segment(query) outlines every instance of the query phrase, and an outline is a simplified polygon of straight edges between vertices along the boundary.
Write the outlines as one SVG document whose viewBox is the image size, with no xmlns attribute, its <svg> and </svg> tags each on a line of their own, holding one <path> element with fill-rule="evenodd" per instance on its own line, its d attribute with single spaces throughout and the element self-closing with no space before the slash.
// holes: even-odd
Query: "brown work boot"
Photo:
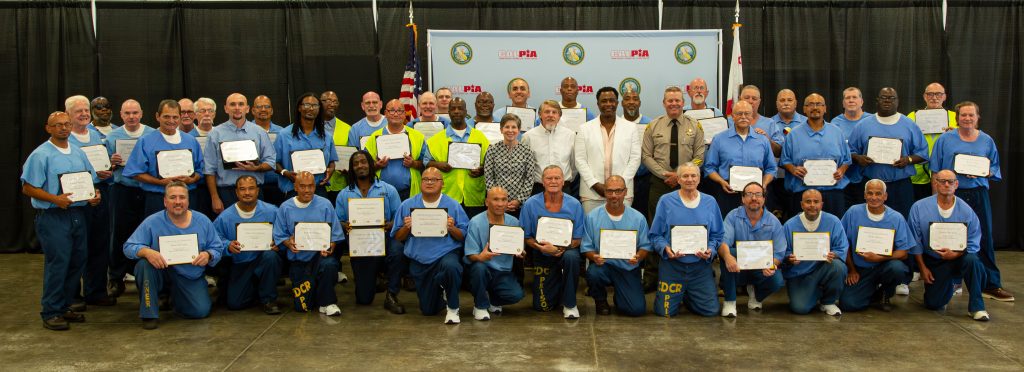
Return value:
<svg viewBox="0 0 1024 372">
<path fill-rule="evenodd" d="M 1013 294 L 1009 292 L 1002 288 L 995 288 L 983 290 L 982 294 L 984 298 L 986 298 L 1004 302 L 1012 302 L 1015 300 Z"/>
</svg>

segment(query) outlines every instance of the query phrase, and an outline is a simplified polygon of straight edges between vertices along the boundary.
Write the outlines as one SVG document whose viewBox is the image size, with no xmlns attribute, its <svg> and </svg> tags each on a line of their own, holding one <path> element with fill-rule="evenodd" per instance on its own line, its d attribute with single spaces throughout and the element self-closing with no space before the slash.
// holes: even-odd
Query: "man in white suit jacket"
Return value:
<svg viewBox="0 0 1024 372">
<path fill-rule="evenodd" d="M 619 94 L 613 87 L 603 87 L 596 92 L 600 116 L 583 124 L 580 128 L 575 139 L 574 156 L 581 182 L 580 189 L 580 198 L 586 214 L 605 203 L 605 186 L 602 181 L 613 175 L 622 176 L 627 186 L 626 204 L 631 205 L 633 193 L 633 180 L 641 162 L 641 137 L 634 123 L 616 115 L 618 104 Z"/>
</svg>

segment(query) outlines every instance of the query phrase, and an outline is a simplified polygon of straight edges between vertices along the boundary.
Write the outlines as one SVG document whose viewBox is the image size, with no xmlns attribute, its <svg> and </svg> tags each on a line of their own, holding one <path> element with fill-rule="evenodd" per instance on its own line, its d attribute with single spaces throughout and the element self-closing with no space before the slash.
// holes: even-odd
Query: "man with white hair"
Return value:
<svg viewBox="0 0 1024 372">
<path fill-rule="evenodd" d="M 711 109 L 714 113 L 715 116 L 722 116 L 721 110 L 710 105 L 707 100 L 710 93 L 705 79 L 698 77 L 690 82 L 686 87 L 686 92 L 690 99 L 690 103 L 682 108 L 686 111 L 705 109 Z"/>
<path fill-rule="evenodd" d="M 197 99 L 194 105 L 197 117 L 197 121 L 196 136 L 206 136 L 213 128 L 216 112 L 217 104 L 213 99 L 206 97 L 202 97 Z"/>
<path fill-rule="evenodd" d="M 181 115 L 179 129 L 182 133 L 189 134 L 193 136 L 198 136 L 198 132 L 195 130 L 196 126 L 196 114 L 193 101 L 186 97 L 179 100 L 178 102 L 181 107 Z"/>
<path fill-rule="evenodd" d="M 432 92 L 423 92 L 418 98 L 419 117 L 410 121 L 407 125 L 414 128 L 416 123 L 421 122 L 440 122 L 444 124 L 445 128 L 449 127 L 451 123 L 450 119 L 446 117 L 437 115 L 437 98 Z"/>
</svg>

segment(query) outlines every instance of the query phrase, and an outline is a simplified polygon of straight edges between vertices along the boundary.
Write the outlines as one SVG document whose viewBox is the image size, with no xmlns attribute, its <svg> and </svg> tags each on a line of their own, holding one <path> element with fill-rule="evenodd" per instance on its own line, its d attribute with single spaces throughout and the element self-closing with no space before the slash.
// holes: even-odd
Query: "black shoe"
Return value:
<svg viewBox="0 0 1024 372">
<path fill-rule="evenodd" d="M 375 288 L 375 293 L 384 293 L 387 289 L 387 281 L 381 278 L 377 278 Z"/>
<path fill-rule="evenodd" d="M 609 315 L 611 314 L 611 310 L 610 306 L 606 300 L 603 300 L 599 301 L 595 300 L 595 305 L 597 314 L 602 315 Z"/>
<path fill-rule="evenodd" d="M 270 315 L 276 315 L 281 314 L 281 311 L 276 303 L 272 302 L 263 305 L 263 310 L 265 314 Z"/>
<path fill-rule="evenodd" d="M 71 312 L 84 312 L 88 309 L 85 302 L 75 302 L 77 303 L 72 303 L 69 308 Z"/>
<path fill-rule="evenodd" d="M 144 318 L 142 319 L 143 325 L 143 329 L 148 330 L 153 330 L 158 328 L 158 319 L 154 318 Z"/>
<path fill-rule="evenodd" d="M 48 319 L 43 320 L 43 324 L 44 328 L 51 330 L 66 330 L 70 329 L 69 323 L 61 316 L 55 316 Z"/>
<path fill-rule="evenodd" d="M 169 300 L 169 298 L 165 296 L 161 296 L 158 300 L 158 305 L 159 311 L 169 311 L 171 308 Z"/>
<path fill-rule="evenodd" d="M 414 292 L 416 291 L 416 287 L 415 282 L 411 277 L 403 277 L 401 282 L 402 284 L 402 288 L 407 291 Z"/>
<path fill-rule="evenodd" d="M 125 285 L 123 280 L 110 280 L 108 284 L 108 296 L 113 297 L 111 298 L 116 298 L 122 295 L 125 291 Z"/>
<path fill-rule="evenodd" d="M 406 313 L 404 306 L 398 303 L 397 296 L 391 293 L 386 293 L 385 297 L 384 308 L 393 314 L 399 315 Z"/>
<path fill-rule="evenodd" d="M 67 311 L 60 317 L 66 321 L 70 323 L 81 323 L 85 322 L 85 315 L 77 313 L 73 311 Z"/>
<path fill-rule="evenodd" d="M 880 303 L 880 310 L 884 311 L 885 312 L 889 312 L 893 311 L 894 307 L 892 303 L 891 302 L 891 298 L 887 297 L 883 297 Z"/>
<path fill-rule="evenodd" d="M 86 301 L 87 305 L 102 306 L 116 306 L 117 302 L 116 298 L 112 297 L 104 297 L 97 300 L 90 301 Z"/>
</svg>

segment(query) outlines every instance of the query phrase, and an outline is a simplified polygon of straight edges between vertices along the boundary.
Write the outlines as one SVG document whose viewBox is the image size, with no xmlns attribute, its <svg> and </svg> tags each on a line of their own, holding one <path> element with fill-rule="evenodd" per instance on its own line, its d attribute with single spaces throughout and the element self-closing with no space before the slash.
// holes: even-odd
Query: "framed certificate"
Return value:
<svg viewBox="0 0 1024 372">
<path fill-rule="evenodd" d="M 525 242 L 524 241 L 525 236 L 522 228 L 518 226 L 492 225 L 489 230 L 489 251 L 501 254 L 518 255 L 523 251 Z"/>
<path fill-rule="evenodd" d="M 93 182 L 92 173 L 83 171 L 84 172 L 73 172 L 61 174 L 59 176 L 61 194 L 70 193 L 69 198 L 72 202 L 76 202 L 80 201 L 89 200 L 95 197 L 95 188 Z"/>
<path fill-rule="evenodd" d="M 169 178 L 183 176 L 191 176 L 195 171 L 193 161 L 192 151 L 188 149 L 179 149 L 177 150 L 170 150 L 158 151 L 156 155 L 158 175 L 162 178 Z"/>
<path fill-rule="evenodd" d="M 752 182 L 760 185 L 762 182 L 762 176 L 763 172 L 759 167 L 739 166 L 731 166 L 729 172 L 730 172 L 729 179 L 730 188 L 734 191 L 741 193 L 746 185 Z"/>
<path fill-rule="evenodd" d="M 411 210 L 412 225 L 411 232 L 414 237 L 445 237 L 448 233 L 448 214 L 446 208 L 415 208 Z"/>
<path fill-rule="evenodd" d="M 445 124 L 439 121 L 420 121 L 413 124 L 413 128 L 418 131 L 422 133 L 427 140 L 432 137 L 436 134 L 445 130 Z"/>
<path fill-rule="evenodd" d="M 715 113 L 714 110 L 705 108 L 707 109 L 693 109 L 685 111 L 683 114 L 695 120 L 700 120 L 707 119 L 715 117 Z"/>
<path fill-rule="evenodd" d="M 684 254 L 695 254 L 708 248 L 708 231 L 705 225 L 674 225 L 670 231 L 671 239 L 671 248 L 674 252 Z"/>
<path fill-rule="evenodd" d="M 710 118 L 697 120 L 703 131 L 705 144 L 710 144 L 714 136 L 724 131 L 728 130 L 728 122 L 725 117 L 714 117 Z"/>
<path fill-rule="evenodd" d="M 810 160 L 805 160 L 803 166 L 807 172 L 803 179 L 804 184 L 807 186 L 834 186 L 837 182 L 832 175 L 837 171 L 837 165 L 835 160 L 829 159 Z"/>
<path fill-rule="evenodd" d="M 885 256 L 891 256 L 894 242 L 895 230 L 862 226 L 858 226 L 858 235 L 855 248 L 855 253 L 865 253 L 869 252 Z"/>
<path fill-rule="evenodd" d="M 917 126 L 921 129 L 923 134 L 934 134 L 943 133 L 944 129 L 949 126 L 948 114 L 946 110 L 941 108 L 939 109 L 925 109 L 916 111 L 915 118 Z"/>
<path fill-rule="evenodd" d="M 956 154 L 954 157 L 954 172 L 960 174 L 981 177 L 988 177 L 990 173 L 991 160 L 985 157 L 966 154 Z"/>
<path fill-rule="evenodd" d="M 301 172 L 305 171 L 315 175 L 316 174 L 325 174 L 327 167 L 323 150 L 319 149 L 312 149 L 308 150 L 293 151 L 290 155 L 292 163 L 293 172 Z"/>
<path fill-rule="evenodd" d="M 482 148 L 481 144 L 473 143 L 468 143 L 450 142 L 448 150 L 448 163 L 452 168 L 459 169 L 467 169 L 472 170 L 481 167 L 481 158 Z"/>
<path fill-rule="evenodd" d="M 736 241 L 737 264 L 741 270 L 759 270 L 774 268 L 773 249 L 773 243 L 770 239 L 766 241 Z"/>
<path fill-rule="evenodd" d="M 559 125 L 565 125 L 565 127 L 574 131 L 574 132 L 578 132 L 580 127 L 587 121 L 587 108 L 561 108 L 562 113 Z"/>
<path fill-rule="evenodd" d="M 551 217 L 539 217 L 536 228 L 536 235 L 535 240 L 539 243 L 548 242 L 555 246 L 564 247 L 570 246 L 572 241 L 573 221 L 568 219 Z"/>
<path fill-rule="evenodd" d="M 897 138 L 881 137 L 870 137 L 868 141 L 866 155 L 876 163 L 893 165 L 901 156 L 902 152 L 902 140 Z"/>
<path fill-rule="evenodd" d="M 929 226 L 929 247 L 934 250 L 943 249 L 948 249 L 954 251 L 965 251 L 967 244 L 967 224 L 959 222 L 932 222 Z"/>
<path fill-rule="evenodd" d="M 245 222 L 236 224 L 236 240 L 241 244 L 241 251 L 263 251 L 270 250 L 273 245 L 273 225 L 268 222 Z"/>
<path fill-rule="evenodd" d="M 294 243 L 297 249 L 303 251 L 325 251 L 330 249 L 331 237 L 331 224 L 324 222 L 297 222 L 295 225 Z"/>
<path fill-rule="evenodd" d="M 349 198 L 347 211 L 349 219 L 348 223 L 353 227 L 376 226 L 383 226 L 386 224 L 384 206 L 384 198 L 379 197 L 377 198 Z"/>
<path fill-rule="evenodd" d="M 378 159 L 386 158 L 391 159 L 401 159 L 405 156 L 411 154 L 410 143 L 408 134 L 403 132 L 398 134 L 381 135 L 376 137 L 377 155 Z"/>
<path fill-rule="evenodd" d="M 827 256 L 830 251 L 830 232 L 793 232 L 793 253 L 798 261 L 823 261 L 827 260 Z"/>
<path fill-rule="evenodd" d="M 522 108 L 511 106 L 506 106 L 506 113 L 515 115 L 519 117 L 521 122 L 521 126 L 520 131 L 523 132 L 527 131 L 531 129 L 535 126 L 537 115 L 536 110 L 532 108 Z M 495 118 L 499 120 L 501 118 Z"/>
<path fill-rule="evenodd" d="M 259 156 L 255 141 L 251 140 L 239 140 L 237 141 L 226 141 L 220 143 L 220 148 L 222 160 L 225 163 L 241 162 L 258 160 Z"/>
<path fill-rule="evenodd" d="M 115 141 L 115 153 L 121 155 L 122 161 L 120 165 L 124 165 L 127 161 L 131 154 L 138 140 L 136 139 L 119 139 Z"/>
<path fill-rule="evenodd" d="M 111 165 L 106 146 L 100 145 L 93 145 L 89 146 L 81 147 L 81 149 L 86 155 L 88 160 L 96 172 L 110 170 Z"/>
<path fill-rule="evenodd" d="M 599 250 L 600 256 L 606 259 L 617 259 L 630 260 L 637 254 L 637 230 L 631 230 L 601 229 L 600 234 L 600 245 Z"/>
<path fill-rule="evenodd" d="M 485 136 L 488 140 L 490 144 L 494 144 L 502 142 L 504 140 L 504 136 L 501 132 L 499 123 L 489 122 L 479 122 L 475 124 L 474 129 L 481 131 Z"/>
<path fill-rule="evenodd" d="M 182 235 L 159 236 L 158 241 L 158 250 L 168 265 L 191 264 L 199 255 L 198 234 L 184 234 Z"/>
<path fill-rule="evenodd" d="M 343 171 L 349 170 L 350 160 L 354 153 L 360 149 L 350 146 L 341 146 L 335 145 L 335 150 L 338 156 L 338 161 L 336 164 L 336 170 Z"/>
<path fill-rule="evenodd" d="M 385 249 L 386 235 L 384 229 L 379 227 L 371 228 L 354 228 L 349 231 L 349 251 L 350 257 L 380 257 L 385 256 Z"/>
</svg>

